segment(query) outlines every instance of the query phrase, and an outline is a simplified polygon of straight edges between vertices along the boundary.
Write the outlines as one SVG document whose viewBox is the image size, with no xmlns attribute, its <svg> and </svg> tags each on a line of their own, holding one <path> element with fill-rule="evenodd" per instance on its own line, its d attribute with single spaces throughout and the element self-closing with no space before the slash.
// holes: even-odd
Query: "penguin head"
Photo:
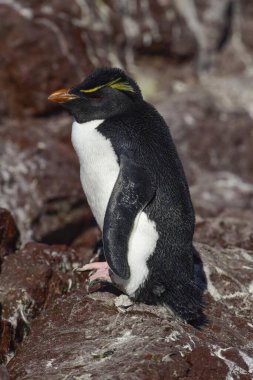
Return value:
<svg viewBox="0 0 253 380">
<path fill-rule="evenodd" d="M 54 92 L 49 96 L 48 100 L 59 103 L 70 112 L 78 123 L 82 123 L 93 120 L 100 119 L 105 119 L 122 114 L 126 112 L 137 103 L 143 100 L 140 89 L 134 80 L 128 77 L 122 69 L 114 68 L 98 68 L 93 72 L 81 83 L 68 89 L 62 89 Z"/>
</svg>

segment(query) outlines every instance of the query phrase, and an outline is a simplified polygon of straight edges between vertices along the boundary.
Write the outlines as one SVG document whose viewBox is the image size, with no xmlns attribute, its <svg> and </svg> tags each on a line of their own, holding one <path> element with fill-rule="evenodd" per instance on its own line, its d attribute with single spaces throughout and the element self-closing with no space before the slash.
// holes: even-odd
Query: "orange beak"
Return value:
<svg viewBox="0 0 253 380">
<path fill-rule="evenodd" d="M 74 99 L 78 98 L 78 95 L 72 94 L 69 93 L 69 89 L 61 89 L 52 93 L 48 98 L 49 101 L 59 103 L 64 103 Z"/>
</svg>

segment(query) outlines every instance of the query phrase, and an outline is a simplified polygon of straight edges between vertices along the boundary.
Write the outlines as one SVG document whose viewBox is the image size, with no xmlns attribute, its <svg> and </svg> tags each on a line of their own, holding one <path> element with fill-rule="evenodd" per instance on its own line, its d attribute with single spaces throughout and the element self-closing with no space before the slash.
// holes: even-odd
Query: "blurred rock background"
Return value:
<svg viewBox="0 0 253 380">
<path fill-rule="evenodd" d="M 253 330 L 252 307 L 253 285 L 253 94 L 253 3 L 249 0 L 44 0 L 0 0 L 0 118 L 0 250 L 1 262 L 0 289 L 1 314 L 0 337 L 0 379 L 74 379 L 76 375 L 86 379 L 217 379 L 218 371 L 220 379 L 251 379 L 253 375 Z M 168 319 L 162 311 L 152 310 L 147 306 L 122 314 L 114 307 L 110 293 L 103 293 L 103 297 L 87 295 L 85 289 L 85 275 L 75 274 L 72 269 L 90 260 L 100 235 L 84 197 L 79 180 L 79 165 L 70 143 L 71 117 L 47 102 L 47 97 L 53 90 L 78 83 L 95 68 L 103 65 L 124 67 L 138 81 L 146 99 L 155 105 L 167 121 L 184 165 L 196 212 L 195 242 L 204 262 L 209 283 L 209 292 L 206 296 L 209 325 L 200 333 L 172 317 Z M 159 332 L 151 328 L 157 324 L 162 326 Z M 99 335 L 92 340 L 95 326 Z M 119 375 L 120 358 L 124 361 Z"/>
</svg>

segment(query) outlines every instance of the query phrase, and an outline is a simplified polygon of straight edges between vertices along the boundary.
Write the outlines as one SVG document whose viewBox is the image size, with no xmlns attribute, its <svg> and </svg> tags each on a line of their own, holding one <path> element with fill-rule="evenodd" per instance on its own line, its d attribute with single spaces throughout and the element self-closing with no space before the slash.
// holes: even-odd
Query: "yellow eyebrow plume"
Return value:
<svg viewBox="0 0 253 380">
<path fill-rule="evenodd" d="M 112 88 L 117 89 L 123 91 L 135 92 L 134 91 L 134 90 L 132 86 L 127 82 L 118 82 L 120 83 L 116 83 L 109 86 Z"/>
<path fill-rule="evenodd" d="M 94 92 L 104 87 L 106 85 L 100 85 L 102 86 L 98 86 L 94 88 L 85 90 L 80 90 L 80 92 L 89 93 Z"/>
<path fill-rule="evenodd" d="M 107 86 L 121 91 L 125 91 L 134 92 L 134 90 L 132 86 L 127 82 L 121 81 L 121 78 L 118 78 L 106 84 L 89 89 L 85 90 L 80 90 L 80 92 L 89 93 L 95 92 L 96 91 L 102 88 Z"/>
</svg>

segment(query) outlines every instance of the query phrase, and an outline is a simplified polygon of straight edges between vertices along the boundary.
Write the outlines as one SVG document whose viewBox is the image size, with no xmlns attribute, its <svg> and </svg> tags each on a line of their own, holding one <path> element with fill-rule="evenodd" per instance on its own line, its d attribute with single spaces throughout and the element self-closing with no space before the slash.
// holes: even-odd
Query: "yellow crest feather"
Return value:
<svg viewBox="0 0 253 380">
<path fill-rule="evenodd" d="M 121 81 L 120 82 L 121 78 L 118 78 L 106 84 L 89 89 L 85 90 L 80 90 L 80 92 L 89 93 L 95 92 L 96 91 L 104 87 L 110 87 L 121 91 L 125 91 L 134 92 L 134 91 L 133 87 L 127 82 Z"/>
<path fill-rule="evenodd" d="M 100 85 L 102 86 L 97 86 L 97 87 L 85 90 L 80 90 L 80 92 L 89 93 L 95 92 L 96 91 L 104 87 L 106 85 Z"/>
</svg>

